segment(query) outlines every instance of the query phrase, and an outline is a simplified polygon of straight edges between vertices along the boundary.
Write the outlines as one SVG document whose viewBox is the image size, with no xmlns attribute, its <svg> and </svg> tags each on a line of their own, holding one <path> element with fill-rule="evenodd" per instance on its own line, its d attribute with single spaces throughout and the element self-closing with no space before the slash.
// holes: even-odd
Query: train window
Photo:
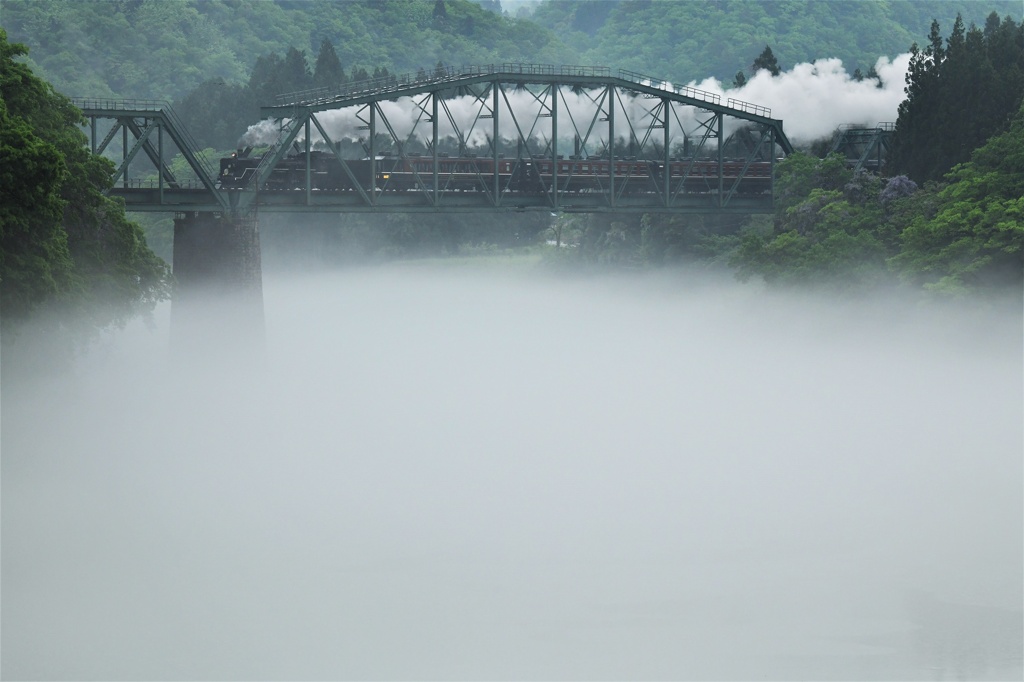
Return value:
<svg viewBox="0 0 1024 682">
<path fill-rule="evenodd" d="M 589 170 L 589 166 L 587 165 L 582 165 L 581 168 L 581 172 L 588 172 Z"/>
</svg>

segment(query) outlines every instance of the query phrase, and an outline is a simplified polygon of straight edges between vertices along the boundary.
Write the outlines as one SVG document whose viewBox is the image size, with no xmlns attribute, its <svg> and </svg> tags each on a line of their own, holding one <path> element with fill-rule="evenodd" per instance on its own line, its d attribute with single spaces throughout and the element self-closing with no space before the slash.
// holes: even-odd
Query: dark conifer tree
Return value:
<svg viewBox="0 0 1024 682">
<path fill-rule="evenodd" d="M 988 138 L 1005 130 L 1024 97 L 1024 29 L 1008 19 L 996 27 L 992 21 L 986 22 L 985 32 L 972 25 L 967 31 L 958 16 L 948 40 L 943 41 L 938 23 L 933 22 L 927 47 L 922 52 L 915 44 L 911 49 L 912 56 L 906 79 L 907 98 L 900 104 L 890 163 L 890 172 L 907 174 L 916 181 L 939 180 L 955 165 L 968 160 L 972 151 L 983 144 Z"/>
<path fill-rule="evenodd" d="M 440 27 L 446 25 L 448 16 L 444 0 L 435 0 L 435 3 L 433 11 L 433 20 L 436 27 Z"/>
<path fill-rule="evenodd" d="M 304 51 L 301 51 L 294 47 L 289 47 L 284 59 L 282 78 L 282 85 L 285 92 L 292 92 L 307 89 L 312 86 L 312 78 Z"/>
<path fill-rule="evenodd" d="M 190 131 L 201 148 L 211 147 L 220 150 L 233 149 L 240 138 L 250 124 L 259 119 L 259 110 L 250 88 L 243 85 L 229 84 L 219 77 L 204 82 L 183 98 L 175 102 L 174 106 L 186 128 Z"/>
<path fill-rule="evenodd" d="M 249 88 L 259 105 L 272 101 L 275 96 L 281 92 L 280 75 L 283 63 L 281 57 L 274 52 L 257 58 L 250 75 Z"/>
<path fill-rule="evenodd" d="M 733 86 L 737 88 L 741 88 L 745 85 L 747 80 L 743 71 L 739 70 L 734 77 Z"/>
<path fill-rule="evenodd" d="M 756 58 L 752 64 L 752 73 L 755 74 L 762 69 L 766 69 L 773 77 L 779 75 L 781 71 L 776 58 L 773 53 L 770 46 L 766 46 L 763 52 Z"/>
<path fill-rule="evenodd" d="M 329 38 L 324 38 L 320 47 L 314 71 L 313 82 L 315 87 L 325 87 L 337 85 L 344 83 L 346 79 L 345 73 L 332 43 Z"/>
</svg>

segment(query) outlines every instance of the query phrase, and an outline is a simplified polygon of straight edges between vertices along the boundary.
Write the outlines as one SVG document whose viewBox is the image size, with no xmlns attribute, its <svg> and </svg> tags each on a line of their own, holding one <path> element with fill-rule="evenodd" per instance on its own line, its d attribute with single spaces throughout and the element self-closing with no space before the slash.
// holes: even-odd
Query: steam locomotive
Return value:
<svg viewBox="0 0 1024 682">
<path fill-rule="evenodd" d="M 657 193 L 665 188 L 665 162 L 632 158 L 581 157 L 522 157 L 504 158 L 440 155 L 436 162 L 437 187 L 440 192 L 493 192 L 497 175 L 498 191 L 525 194 L 541 194 L 552 191 L 557 180 L 558 191 L 566 193 L 606 192 L 610 186 L 610 174 L 614 167 L 615 191 L 627 194 Z M 310 188 L 319 191 L 346 192 L 357 190 L 383 192 L 434 191 L 435 161 L 433 156 L 379 156 L 374 159 L 346 160 L 347 172 L 331 152 L 316 150 L 309 153 Z M 667 166 L 669 190 L 690 193 L 711 193 L 719 190 L 719 165 L 717 160 L 672 159 Z M 771 192 L 771 163 L 762 161 L 752 162 L 729 160 L 722 165 L 722 187 L 728 192 L 739 179 L 736 191 L 746 194 Z M 220 160 L 219 187 L 226 189 L 247 189 L 252 185 L 264 156 L 249 157 L 249 150 L 241 150 Z M 297 152 L 282 158 L 261 187 L 261 191 L 286 191 L 305 189 L 307 166 L 305 153 Z"/>
</svg>

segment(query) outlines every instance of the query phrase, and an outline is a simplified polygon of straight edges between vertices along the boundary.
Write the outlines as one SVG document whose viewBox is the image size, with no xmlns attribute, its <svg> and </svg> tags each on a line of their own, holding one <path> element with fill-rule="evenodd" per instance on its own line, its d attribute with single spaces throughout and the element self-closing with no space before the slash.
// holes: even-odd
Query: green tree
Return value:
<svg viewBox="0 0 1024 682">
<path fill-rule="evenodd" d="M 781 72 L 778 62 L 770 47 L 766 45 L 765 49 L 762 52 L 753 62 L 751 66 L 752 73 L 755 74 L 762 70 L 767 70 L 773 77 L 778 76 Z"/>
<path fill-rule="evenodd" d="M 286 91 L 294 92 L 309 89 L 312 85 L 312 76 L 306 58 L 305 52 L 292 46 L 287 49 L 283 63 L 281 77 L 281 82 Z"/>
<path fill-rule="evenodd" d="M 435 0 L 433 12 L 433 16 L 435 23 L 444 23 L 447 19 L 447 9 L 444 0 Z"/>
<path fill-rule="evenodd" d="M 1024 98 L 1024 27 L 1007 18 L 1001 22 L 990 16 L 984 31 L 975 26 L 965 29 L 962 19 L 958 16 L 948 39 L 943 40 L 938 22 L 933 22 L 927 46 L 922 50 L 915 44 L 911 49 L 912 56 L 907 75 L 907 98 L 900 104 L 890 160 L 892 172 L 905 173 L 916 181 L 940 180 L 952 167 L 969 159 L 971 152 L 993 135 L 1004 131 Z"/>
<path fill-rule="evenodd" d="M 342 84 L 346 81 L 346 76 L 333 44 L 330 39 L 324 38 L 321 44 L 316 63 L 313 78 L 313 82 L 316 87 L 328 87 Z"/>
<path fill-rule="evenodd" d="M 900 237 L 902 249 L 890 262 L 906 280 L 940 291 L 960 293 L 974 289 L 1010 286 L 1019 292 L 1024 281 L 1024 106 L 1022 106 L 1008 132 L 993 137 L 973 154 L 971 161 L 955 168 L 947 177 L 949 184 L 935 193 L 928 210 L 918 210 L 911 215 Z"/>
<path fill-rule="evenodd" d="M 109 187 L 114 164 L 90 153 L 80 127 L 84 122 L 80 111 L 16 58 L 27 53 L 23 45 L 8 43 L 5 30 L 0 29 L 0 111 L 3 153 L 0 225 L 3 247 L 0 281 L 3 302 L 2 319 L 5 326 L 24 321 L 34 310 L 46 304 L 61 302 L 81 310 L 80 320 L 95 328 L 122 322 L 168 296 L 169 268 L 147 248 L 140 228 L 126 219 L 122 204 L 103 195 Z"/>
<path fill-rule="evenodd" d="M 174 107 L 184 126 L 191 134 L 201 148 L 211 147 L 215 149 L 226 150 L 235 148 L 240 138 L 251 124 L 259 120 L 259 108 L 251 90 L 248 86 L 227 83 L 222 79 L 218 78 L 204 82 L 179 101 L 175 102 Z"/>
<path fill-rule="evenodd" d="M 890 280 L 886 259 L 895 253 L 897 240 L 890 230 L 885 229 L 884 206 L 880 198 L 884 187 L 880 178 L 869 173 L 854 174 L 838 154 L 819 159 L 803 154 L 794 154 L 778 165 L 776 183 L 776 211 L 773 233 L 766 235 L 754 231 L 744 234 L 731 261 L 741 279 L 757 276 L 774 285 L 821 285 L 844 289 L 869 288 Z"/>
<path fill-rule="evenodd" d="M 23 118 L 9 116 L 4 100 L 0 99 L 0 198 L 0 311 L 1 333 L 14 321 L 23 320 L 43 303 L 64 298 L 75 291 L 77 283 L 65 233 L 61 224 L 65 202 L 60 196 L 60 188 L 67 173 L 66 165 L 55 147 L 39 138 Z M 18 54 L 19 45 L 10 45 L 3 41 L 0 45 L 0 70 L 8 65 L 7 55 Z M 0 71 L 0 88 L 9 75 Z"/>
</svg>

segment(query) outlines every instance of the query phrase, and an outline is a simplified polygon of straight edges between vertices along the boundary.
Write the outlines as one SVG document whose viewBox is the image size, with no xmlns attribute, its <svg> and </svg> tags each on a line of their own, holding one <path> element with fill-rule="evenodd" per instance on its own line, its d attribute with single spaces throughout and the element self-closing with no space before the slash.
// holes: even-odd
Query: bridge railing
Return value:
<svg viewBox="0 0 1024 682">
<path fill-rule="evenodd" d="M 495 64 L 438 67 L 433 70 L 374 78 L 278 95 L 274 100 L 278 105 L 303 104 L 322 101 L 367 92 L 386 92 L 418 85 L 440 83 L 469 76 L 504 74 L 594 77 L 609 77 L 612 71 L 607 67 L 593 66 L 529 64 L 515 63 Z"/>
<path fill-rule="evenodd" d="M 608 77 L 613 75 L 608 67 L 597 66 L 503 63 L 495 64 L 438 67 L 429 72 L 422 70 L 414 74 L 392 75 L 282 94 L 274 98 L 277 105 L 301 105 L 327 102 L 349 96 L 367 93 L 383 94 L 418 85 L 442 83 L 469 76 L 504 75 L 534 75 L 580 77 Z M 721 95 L 625 69 L 620 69 L 616 74 L 620 79 L 721 106 Z M 729 98 L 726 106 L 748 113 L 771 118 L 771 108 L 736 99 Z"/>
<path fill-rule="evenodd" d="M 619 69 L 618 74 L 619 78 L 657 89 L 676 93 L 691 98 L 715 104 L 721 104 L 721 98 L 718 94 L 705 91 L 686 85 L 680 85 L 658 78 L 623 69 Z"/>
<path fill-rule="evenodd" d="M 842 132 L 853 131 L 857 131 L 874 132 L 878 131 L 885 132 L 894 132 L 896 124 L 893 122 L 879 122 L 874 126 L 863 124 L 847 123 L 838 125 L 838 130 Z"/>
<path fill-rule="evenodd" d="M 770 108 L 731 98 L 726 101 L 728 107 L 767 118 L 771 118 L 771 110 Z"/>
<path fill-rule="evenodd" d="M 130 178 L 123 184 L 120 180 L 115 188 L 116 190 L 130 189 L 136 189 L 155 190 L 160 188 L 160 184 L 158 180 L 148 179 Z M 202 181 L 197 179 L 178 180 L 173 190 L 207 190 Z M 168 190 L 167 183 L 163 183 L 163 189 Z"/>
<path fill-rule="evenodd" d="M 119 111 L 159 111 L 170 105 L 166 100 L 134 99 L 114 99 L 73 97 L 72 102 L 78 109 L 95 109 Z"/>
</svg>

